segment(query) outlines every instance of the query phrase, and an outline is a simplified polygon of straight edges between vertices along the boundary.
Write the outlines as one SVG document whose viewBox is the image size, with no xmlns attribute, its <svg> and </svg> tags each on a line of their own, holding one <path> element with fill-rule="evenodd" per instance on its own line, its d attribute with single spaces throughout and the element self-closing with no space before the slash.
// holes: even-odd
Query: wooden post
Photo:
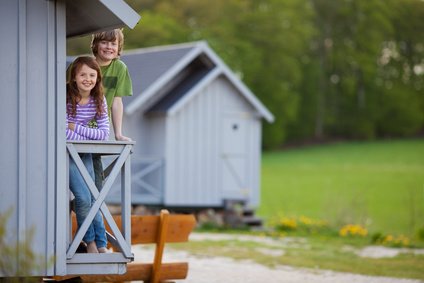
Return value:
<svg viewBox="0 0 424 283">
<path fill-rule="evenodd" d="M 153 266 L 152 283 L 158 283 L 160 278 L 160 274 L 163 254 L 164 246 L 165 245 L 168 226 L 168 222 L 169 212 L 166 210 L 161 210 L 160 217 L 160 222 L 157 240 L 156 245 L 154 261 Z"/>
</svg>

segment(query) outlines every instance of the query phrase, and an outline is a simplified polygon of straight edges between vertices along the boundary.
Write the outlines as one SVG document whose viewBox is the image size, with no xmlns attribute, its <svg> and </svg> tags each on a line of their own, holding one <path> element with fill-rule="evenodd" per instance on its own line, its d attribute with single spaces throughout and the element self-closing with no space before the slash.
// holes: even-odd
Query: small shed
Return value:
<svg viewBox="0 0 424 283">
<path fill-rule="evenodd" d="M 2 260 L 7 260 L 8 268 L 0 270 L 0 277 L 33 275 L 38 276 L 63 275 L 73 273 L 83 274 L 101 272 L 125 272 L 126 265 L 110 260 L 99 265 L 94 261 L 78 262 L 67 257 L 67 223 L 69 223 L 69 198 L 66 179 L 67 173 L 66 163 L 67 157 L 65 127 L 66 114 L 65 85 L 66 38 L 124 26 L 134 27 L 141 17 L 122 0 L 1 0 L 0 5 L 0 31 L 3 38 L 0 42 L 0 77 L 1 91 L 0 116 L 4 128 L 1 132 L 0 165 L 0 221 L 5 227 L 5 232 L 2 236 L 2 244 L 17 248 L 15 255 L 5 254 L 7 250 L 2 250 Z M 27 259 L 33 266 L 19 265 L 20 259 L 28 257 L 28 250 L 32 251 L 35 258 Z"/>
<path fill-rule="evenodd" d="M 128 67 L 133 80 L 134 95 L 123 100 L 125 105 L 124 122 L 124 133 L 137 141 L 132 158 L 132 203 L 171 208 L 196 208 L 223 207 L 226 201 L 240 201 L 253 208 L 259 204 L 260 194 L 261 129 L 263 120 L 271 123 L 274 118 L 270 112 L 234 73 L 226 65 L 205 41 L 132 50 L 125 52 L 121 57 Z"/>
</svg>

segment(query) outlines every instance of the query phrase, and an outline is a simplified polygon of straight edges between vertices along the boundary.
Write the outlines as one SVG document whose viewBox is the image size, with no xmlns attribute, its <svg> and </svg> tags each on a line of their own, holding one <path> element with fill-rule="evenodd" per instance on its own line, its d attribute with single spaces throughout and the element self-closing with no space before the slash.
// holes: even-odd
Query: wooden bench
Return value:
<svg viewBox="0 0 424 283">
<path fill-rule="evenodd" d="M 152 216 L 154 215 L 144 216 L 132 215 L 131 220 L 131 244 L 155 244 L 155 255 L 152 263 L 146 263 L 134 262 L 127 264 L 127 272 L 122 275 L 83 275 L 77 276 L 84 282 L 108 282 L 131 281 L 139 280 L 152 283 L 163 282 L 169 280 L 186 279 L 188 272 L 188 262 L 162 263 L 163 252 L 166 243 L 188 242 L 188 238 L 196 223 L 194 216 L 179 214 L 175 215 L 171 214 L 166 210 L 161 210 L 160 215 Z M 59 281 L 77 277 L 75 276 L 56 276 L 52 279 Z M 121 216 L 113 216 L 118 227 L 121 227 Z M 113 245 L 113 235 L 109 233 L 109 242 L 114 250 L 117 248 Z M 77 227 L 75 215 L 73 213 L 73 227 Z M 110 231 L 107 224 L 106 229 Z M 72 234 L 75 234 L 75 229 Z"/>
</svg>

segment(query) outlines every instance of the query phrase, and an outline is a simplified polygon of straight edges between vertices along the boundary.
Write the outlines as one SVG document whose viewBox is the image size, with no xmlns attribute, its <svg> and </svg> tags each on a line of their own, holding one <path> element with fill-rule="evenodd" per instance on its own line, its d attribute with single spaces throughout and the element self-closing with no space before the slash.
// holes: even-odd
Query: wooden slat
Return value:
<svg viewBox="0 0 424 283">
<path fill-rule="evenodd" d="M 158 232 L 158 227 L 160 219 L 160 216 L 146 216 L 132 215 L 131 220 L 131 240 L 132 244 L 149 244 L 156 243 Z M 169 219 L 168 228 L 166 233 L 165 242 L 170 243 L 187 242 L 190 234 L 194 228 L 196 223 L 194 215 L 174 215 L 170 214 Z M 121 221 L 120 216 L 114 216 L 115 221 L 120 228 L 121 226 Z"/>
<path fill-rule="evenodd" d="M 193 215 L 170 215 L 166 210 L 162 210 L 160 215 L 156 216 L 144 216 L 132 215 L 131 220 L 131 232 L 132 244 L 156 244 L 154 263 L 131 263 L 127 264 L 127 273 L 120 275 L 84 275 L 80 276 L 83 282 L 107 282 L 130 281 L 140 280 L 154 283 L 161 282 L 165 280 L 184 279 L 187 277 L 188 269 L 188 263 L 184 262 L 178 263 L 162 263 L 162 258 L 164 247 L 166 243 L 186 242 L 196 223 L 195 219 Z M 75 214 L 72 212 L 73 230 L 74 235 L 77 226 Z M 117 226 L 121 229 L 121 216 L 113 216 Z M 58 281 L 76 277 L 75 276 L 55 277 L 54 279 Z M 109 232 L 111 230 L 106 222 L 106 228 Z"/>
<path fill-rule="evenodd" d="M 165 241 L 168 243 L 172 243 L 187 242 L 190 234 L 193 230 L 195 228 L 196 222 L 194 215 L 169 215 L 168 228 Z"/>
<path fill-rule="evenodd" d="M 128 263 L 127 266 L 127 273 L 120 275 L 83 275 L 79 276 L 83 282 L 88 282 L 86 283 L 95 282 L 109 282 L 132 281 L 146 281 L 151 279 L 152 273 L 152 264 L 142 263 Z M 188 263 L 184 262 L 180 262 L 176 263 L 163 263 L 161 269 L 160 277 L 159 280 L 161 281 L 175 279 L 175 280 L 186 279 L 188 272 Z M 51 278 L 57 281 L 62 281 L 67 280 L 72 278 L 76 278 L 76 276 L 55 276 Z"/>
<path fill-rule="evenodd" d="M 132 244 L 149 244 L 156 243 L 159 220 L 160 222 L 159 216 L 148 215 L 150 216 L 131 215 L 131 240 Z M 169 225 L 166 237 L 166 242 L 170 243 L 187 242 L 190 234 L 194 228 L 196 223 L 194 215 L 169 215 Z M 72 213 L 72 221 L 73 234 L 74 236 L 77 228 L 76 218 L 74 213 Z M 113 217 L 118 227 L 121 229 L 121 217 L 118 215 L 114 215 Z M 107 229 L 110 233 L 109 223 L 105 223 Z"/>
</svg>

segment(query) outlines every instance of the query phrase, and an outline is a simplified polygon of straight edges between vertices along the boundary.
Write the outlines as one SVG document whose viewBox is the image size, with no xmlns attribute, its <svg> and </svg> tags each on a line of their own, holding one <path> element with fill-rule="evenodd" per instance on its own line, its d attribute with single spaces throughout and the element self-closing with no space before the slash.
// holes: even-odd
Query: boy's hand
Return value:
<svg viewBox="0 0 424 283">
<path fill-rule="evenodd" d="M 132 141 L 132 139 L 128 137 L 121 135 L 115 135 L 115 139 L 118 141 Z"/>
</svg>

